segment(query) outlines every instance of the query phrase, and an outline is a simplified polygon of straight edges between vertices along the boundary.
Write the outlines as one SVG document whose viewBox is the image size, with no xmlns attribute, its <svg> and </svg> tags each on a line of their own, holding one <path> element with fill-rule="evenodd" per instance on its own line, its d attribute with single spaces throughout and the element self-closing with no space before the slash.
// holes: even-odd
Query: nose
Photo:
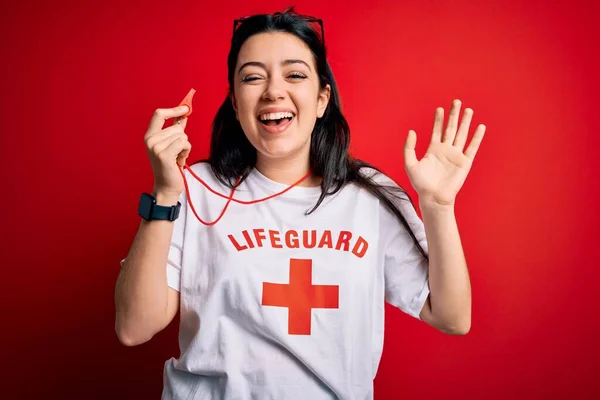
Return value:
<svg viewBox="0 0 600 400">
<path fill-rule="evenodd" d="M 262 96 L 263 100 L 277 101 L 284 98 L 283 81 L 282 83 L 280 79 L 272 78 L 268 80 L 268 83 Z"/>
</svg>

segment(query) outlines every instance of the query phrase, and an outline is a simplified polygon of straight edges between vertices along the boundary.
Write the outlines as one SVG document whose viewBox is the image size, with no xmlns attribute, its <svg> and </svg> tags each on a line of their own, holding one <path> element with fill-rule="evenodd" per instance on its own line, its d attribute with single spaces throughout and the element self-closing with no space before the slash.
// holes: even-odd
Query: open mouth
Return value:
<svg viewBox="0 0 600 400">
<path fill-rule="evenodd" d="M 286 118 L 277 119 L 273 119 L 261 120 L 260 123 L 266 126 L 276 126 L 281 124 L 287 122 L 291 121 L 293 117 L 284 117 Z"/>
<path fill-rule="evenodd" d="M 259 115 L 257 118 L 264 126 L 273 127 L 281 125 L 286 123 L 291 122 L 294 117 L 294 114 L 290 112 L 279 112 L 275 113 L 271 113 Z"/>
</svg>

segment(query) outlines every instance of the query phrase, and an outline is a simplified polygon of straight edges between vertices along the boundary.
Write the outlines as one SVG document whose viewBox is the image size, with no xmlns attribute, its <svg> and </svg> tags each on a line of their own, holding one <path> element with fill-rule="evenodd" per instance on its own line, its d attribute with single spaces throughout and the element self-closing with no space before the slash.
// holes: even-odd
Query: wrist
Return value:
<svg viewBox="0 0 600 400">
<path fill-rule="evenodd" d="M 177 193 L 157 191 L 153 191 L 153 195 L 156 199 L 156 204 L 162 206 L 175 206 L 179 200 L 179 196 Z"/>
<path fill-rule="evenodd" d="M 419 199 L 419 207 L 422 213 L 435 214 L 453 214 L 455 209 L 454 204 L 441 204 L 434 201 L 430 201 L 423 199 Z"/>
</svg>

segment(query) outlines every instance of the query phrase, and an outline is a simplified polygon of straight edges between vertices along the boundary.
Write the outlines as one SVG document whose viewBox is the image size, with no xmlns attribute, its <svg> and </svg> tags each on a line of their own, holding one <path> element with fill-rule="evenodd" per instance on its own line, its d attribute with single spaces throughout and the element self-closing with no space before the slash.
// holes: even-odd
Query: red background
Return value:
<svg viewBox="0 0 600 400">
<path fill-rule="evenodd" d="M 419 157 L 428 145 L 435 107 L 443 106 L 447 112 L 454 97 L 475 111 L 472 129 L 482 122 L 488 129 L 471 173 L 458 197 L 456 212 L 473 284 L 473 320 L 471 333 L 463 337 L 446 336 L 388 306 L 384 354 L 375 384 L 376 399 L 503 398 L 591 398 L 598 395 L 598 258 L 599 187 L 597 155 L 599 119 L 597 41 L 600 36 L 597 1 L 430 1 L 417 2 L 371 1 L 353 5 L 346 2 L 296 1 L 298 12 L 323 17 L 331 64 L 342 92 L 344 111 L 352 128 L 354 154 L 380 166 L 413 194 L 403 170 L 402 147 L 409 128 L 417 130 Z M 158 398 L 161 394 L 163 361 L 177 353 L 177 324 L 172 324 L 149 343 L 129 349 L 119 344 L 115 335 L 113 292 L 121 258 L 126 254 L 138 226 L 137 207 L 139 192 L 151 190 L 152 177 L 142 138 L 154 108 L 175 106 L 192 86 L 198 90 L 187 132 L 193 145 L 192 160 L 207 156 L 210 123 L 226 92 L 226 57 L 234 18 L 252 13 L 278 11 L 290 3 L 226 1 L 203 4 L 199 1 L 153 2 L 20 1 L 4 6 L 0 18 L 1 67 L 0 192 L 3 271 L 1 290 L 3 398 Z"/>
</svg>

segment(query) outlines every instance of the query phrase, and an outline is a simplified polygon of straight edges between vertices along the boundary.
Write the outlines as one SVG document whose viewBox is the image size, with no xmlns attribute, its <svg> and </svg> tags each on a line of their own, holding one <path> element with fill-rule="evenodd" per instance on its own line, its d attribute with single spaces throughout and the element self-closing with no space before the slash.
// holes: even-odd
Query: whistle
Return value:
<svg viewBox="0 0 600 400">
<path fill-rule="evenodd" d="M 178 106 L 188 106 L 189 110 L 186 114 L 180 117 L 180 118 L 184 118 L 189 116 L 192 112 L 192 100 L 194 95 L 196 91 L 192 88 Z"/>
</svg>

